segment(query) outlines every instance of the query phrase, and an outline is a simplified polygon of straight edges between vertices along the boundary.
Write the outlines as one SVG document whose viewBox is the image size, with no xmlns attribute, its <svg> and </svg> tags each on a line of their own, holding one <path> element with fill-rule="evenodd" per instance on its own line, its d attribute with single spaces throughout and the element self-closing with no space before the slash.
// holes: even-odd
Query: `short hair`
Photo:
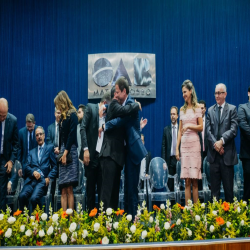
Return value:
<svg viewBox="0 0 250 250">
<path fill-rule="evenodd" d="M 173 105 L 170 109 L 170 114 L 172 109 L 176 109 L 177 113 L 178 116 L 178 107 L 174 106 Z"/>
<path fill-rule="evenodd" d="M 248 88 L 248 92 L 250 92 L 250 85 Z"/>
<path fill-rule="evenodd" d="M 217 84 L 215 88 L 220 87 L 218 86 L 222 86 L 225 92 L 227 92 L 227 88 L 225 84 L 224 83 L 220 83 L 218 84 Z"/>
<path fill-rule="evenodd" d="M 83 112 L 85 111 L 86 107 L 86 106 L 82 104 L 81 103 L 78 107 L 79 110 L 81 108 Z"/>
<path fill-rule="evenodd" d="M 37 126 L 36 130 L 39 129 L 40 129 L 44 132 L 42 133 L 45 134 L 44 128 L 41 126 Z"/>
<path fill-rule="evenodd" d="M 29 113 L 30 114 L 27 114 L 26 118 L 26 122 L 30 122 L 35 123 L 35 118 L 33 114 Z"/>
<path fill-rule="evenodd" d="M 111 102 L 111 98 L 110 91 L 109 91 L 105 93 L 101 99 L 101 102 L 107 101 L 105 102 Z"/>
<path fill-rule="evenodd" d="M 115 98 L 114 97 L 115 90 L 115 86 L 114 85 L 111 89 L 111 99 Z"/>
<path fill-rule="evenodd" d="M 204 104 L 205 109 L 206 107 L 206 102 L 203 100 L 201 100 L 197 103 L 202 104 Z"/>
<path fill-rule="evenodd" d="M 126 94 L 129 94 L 129 85 L 127 79 L 125 77 L 121 77 L 116 81 L 115 85 L 117 85 L 122 92 L 124 89 L 126 89 Z"/>
</svg>

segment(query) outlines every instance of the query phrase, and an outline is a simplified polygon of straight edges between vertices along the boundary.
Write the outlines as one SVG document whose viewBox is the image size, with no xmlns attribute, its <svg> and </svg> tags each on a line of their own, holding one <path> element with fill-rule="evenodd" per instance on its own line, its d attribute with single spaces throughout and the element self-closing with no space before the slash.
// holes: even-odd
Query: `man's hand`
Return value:
<svg viewBox="0 0 250 250">
<path fill-rule="evenodd" d="M 220 152 L 221 148 L 222 148 L 223 144 L 222 140 L 218 140 L 220 141 L 216 141 L 214 145 L 215 150 L 218 152 Z"/>
<path fill-rule="evenodd" d="M 6 171 L 9 175 L 9 172 L 10 174 L 13 166 L 13 165 L 12 161 L 8 161 L 5 165 L 4 167 L 8 169 Z"/>
<path fill-rule="evenodd" d="M 9 181 L 7 185 L 7 192 L 9 195 L 12 191 L 12 185 L 10 181 Z"/>
<path fill-rule="evenodd" d="M 18 172 L 19 177 L 22 177 L 22 169 L 19 169 Z"/>
<path fill-rule="evenodd" d="M 141 112 L 142 110 L 141 103 L 135 100 L 136 101 L 134 102 L 139 104 L 139 108 Z"/>
<path fill-rule="evenodd" d="M 98 137 L 101 138 L 101 134 L 103 131 L 102 127 L 101 126 L 98 130 Z M 105 126 L 105 125 L 104 124 L 104 126 Z"/>
<path fill-rule="evenodd" d="M 55 154 L 59 154 L 59 147 L 55 147 L 54 150 L 54 152 Z"/>
<path fill-rule="evenodd" d="M 37 171 L 34 171 L 33 174 L 36 179 L 39 180 L 41 176 Z"/>
<path fill-rule="evenodd" d="M 84 151 L 84 165 L 88 166 L 90 161 L 90 157 L 89 150 L 88 149 Z"/>
<path fill-rule="evenodd" d="M 107 106 L 103 105 L 99 107 L 99 117 L 103 117 L 107 108 L 105 107 Z"/>
<path fill-rule="evenodd" d="M 224 153 L 224 148 L 222 146 L 219 152 L 220 155 L 223 155 Z"/>
<path fill-rule="evenodd" d="M 46 186 L 48 186 L 50 181 L 50 179 L 49 178 L 45 178 Z"/>
<path fill-rule="evenodd" d="M 143 116 L 140 121 L 140 129 L 142 130 L 147 124 L 148 120 L 147 119 L 143 119 Z"/>
</svg>

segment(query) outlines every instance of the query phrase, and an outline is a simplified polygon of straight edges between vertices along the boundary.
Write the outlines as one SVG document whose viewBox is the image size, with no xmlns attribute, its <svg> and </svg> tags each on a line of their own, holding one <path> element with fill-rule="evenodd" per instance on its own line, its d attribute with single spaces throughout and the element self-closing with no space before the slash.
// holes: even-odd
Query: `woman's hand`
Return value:
<svg viewBox="0 0 250 250">
<path fill-rule="evenodd" d="M 176 149 L 176 160 L 179 161 L 180 160 L 179 149 Z"/>
<path fill-rule="evenodd" d="M 63 165 L 66 165 L 66 156 L 65 151 L 64 153 L 60 160 Z"/>
<path fill-rule="evenodd" d="M 181 134 L 183 135 L 187 130 L 188 129 L 190 128 L 186 125 L 184 125 L 181 132 L 183 132 Z"/>
</svg>

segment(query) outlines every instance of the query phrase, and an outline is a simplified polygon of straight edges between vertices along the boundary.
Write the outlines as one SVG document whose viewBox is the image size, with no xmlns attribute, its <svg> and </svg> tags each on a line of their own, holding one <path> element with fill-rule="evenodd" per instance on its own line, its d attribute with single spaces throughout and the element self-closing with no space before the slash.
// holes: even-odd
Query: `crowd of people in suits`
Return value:
<svg viewBox="0 0 250 250">
<path fill-rule="evenodd" d="M 110 92 L 105 93 L 99 104 L 89 103 L 85 106 L 81 104 L 76 109 L 65 91 L 60 91 L 54 99 L 55 109 L 55 122 L 49 125 L 46 138 L 44 128 L 36 125 L 34 114 L 27 114 L 26 119 L 26 126 L 18 130 L 16 117 L 8 112 L 8 102 L 5 98 L 0 98 L 0 173 L 0 210 L 6 210 L 6 195 L 15 189 L 18 176 L 24 178 L 24 185 L 19 197 L 19 207 L 22 211 L 30 202 L 33 208 L 41 204 L 41 199 L 45 194 L 50 181 L 58 178 L 61 192 L 61 205 L 63 209 L 74 208 L 74 201 L 73 188 L 78 185 L 79 163 L 84 165 L 86 179 L 87 209 L 90 211 L 96 207 L 96 192 L 98 196 L 98 203 L 103 202 L 105 209 L 110 207 L 114 209 L 118 207 L 121 172 L 124 168 L 124 210 L 133 216 L 137 214 L 138 198 L 138 182 L 143 186 L 144 179 L 149 173 L 149 164 L 151 160 L 151 153 L 145 149 L 145 138 L 141 131 L 147 123 L 147 119 L 139 119 L 141 104 L 130 97 L 129 92 L 129 86 L 125 78 L 119 78 Z M 197 99 L 194 86 L 191 81 L 187 80 L 182 85 L 184 104 L 180 111 L 175 105 L 170 108 L 171 125 L 165 127 L 163 132 L 161 157 L 166 161 L 170 175 L 176 174 L 176 168 L 177 160 L 181 161 L 182 174 L 181 178 L 185 179 L 185 190 L 186 202 L 191 196 L 191 186 L 193 190 L 194 203 L 198 201 L 198 190 L 202 190 L 201 173 L 205 156 L 210 165 L 212 197 L 219 199 L 221 181 L 224 188 L 226 201 L 233 202 L 234 165 L 238 162 L 234 139 L 237 135 L 238 125 L 241 132 L 240 158 L 242 161 L 244 173 L 244 200 L 250 199 L 250 152 L 248 147 L 250 142 L 250 102 L 238 106 L 238 113 L 235 106 L 226 102 L 227 90 L 225 84 L 217 84 L 214 92 L 216 104 L 209 108 L 206 116 L 207 107 L 205 101 Z M 22 167 L 18 170 L 18 174 L 11 174 L 16 159 L 20 161 Z M 174 184 L 173 179 L 168 179 L 168 187 L 170 191 L 174 191 Z M 52 183 L 52 194 L 55 187 L 55 182 Z M 247 92 L 250 100 L 250 86 Z"/>
</svg>

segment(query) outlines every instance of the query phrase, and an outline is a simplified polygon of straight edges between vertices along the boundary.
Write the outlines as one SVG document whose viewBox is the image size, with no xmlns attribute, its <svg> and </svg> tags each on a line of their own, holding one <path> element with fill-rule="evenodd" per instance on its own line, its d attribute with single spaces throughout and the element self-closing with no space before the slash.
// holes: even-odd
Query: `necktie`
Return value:
<svg viewBox="0 0 250 250">
<path fill-rule="evenodd" d="M 0 122 L 0 153 L 1 155 L 2 141 L 2 122 Z"/>
<path fill-rule="evenodd" d="M 177 127 L 173 126 L 173 134 L 172 138 L 173 142 L 173 155 L 176 155 L 176 128 Z"/>
<path fill-rule="evenodd" d="M 39 152 L 38 156 L 39 160 L 39 164 L 41 162 L 42 150 L 43 152 L 43 147 L 39 147 Z"/>
<path fill-rule="evenodd" d="M 59 146 L 59 122 L 56 126 L 56 131 L 55 135 L 54 146 L 57 147 Z"/>
<path fill-rule="evenodd" d="M 220 105 L 218 108 L 218 129 L 217 140 L 220 140 L 221 136 L 220 131 L 220 124 L 221 110 L 222 107 Z"/>
<path fill-rule="evenodd" d="M 29 132 L 29 146 L 28 155 L 29 153 L 29 152 L 32 148 L 32 132 Z"/>
</svg>

